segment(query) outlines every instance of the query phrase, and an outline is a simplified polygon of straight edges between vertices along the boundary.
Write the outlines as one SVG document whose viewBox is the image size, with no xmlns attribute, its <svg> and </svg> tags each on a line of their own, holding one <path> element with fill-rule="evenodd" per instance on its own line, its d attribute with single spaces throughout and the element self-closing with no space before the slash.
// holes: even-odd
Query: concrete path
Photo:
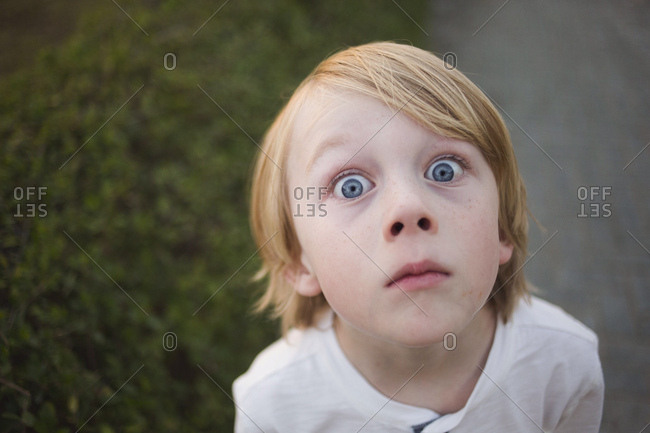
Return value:
<svg viewBox="0 0 650 433">
<path fill-rule="evenodd" d="M 459 67 L 497 103 L 510 130 L 528 190 L 530 210 L 545 229 L 531 226 L 529 253 L 534 254 L 525 269 L 529 279 L 544 291 L 541 296 L 563 307 L 598 333 L 606 384 L 606 393 L 602 433 L 650 432 L 650 334 L 650 2 L 645 0 L 610 2 L 603 0 L 586 1 L 432 0 L 430 20 L 426 27 L 432 42 L 429 48 L 438 54 L 453 53 Z"/>
</svg>

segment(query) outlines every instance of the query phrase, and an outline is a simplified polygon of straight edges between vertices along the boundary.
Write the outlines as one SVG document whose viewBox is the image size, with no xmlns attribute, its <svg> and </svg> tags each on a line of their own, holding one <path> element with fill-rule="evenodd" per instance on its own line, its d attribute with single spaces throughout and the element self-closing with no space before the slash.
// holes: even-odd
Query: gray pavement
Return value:
<svg viewBox="0 0 650 433">
<path fill-rule="evenodd" d="M 458 67 L 496 102 L 510 130 L 528 190 L 530 211 L 544 228 L 531 224 L 529 253 L 534 254 L 525 268 L 528 279 L 542 289 L 541 296 L 557 304 L 598 332 L 606 386 L 602 433 L 650 432 L 650 260 L 650 44 L 650 2 L 644 0 L 612 2 L 602 1 L 519 1 L 499 0 L 467 1 L 432 0 L 428 31 L 431 41 L 430 49 L 440 55 L 454 53 Z"/>
</svg>

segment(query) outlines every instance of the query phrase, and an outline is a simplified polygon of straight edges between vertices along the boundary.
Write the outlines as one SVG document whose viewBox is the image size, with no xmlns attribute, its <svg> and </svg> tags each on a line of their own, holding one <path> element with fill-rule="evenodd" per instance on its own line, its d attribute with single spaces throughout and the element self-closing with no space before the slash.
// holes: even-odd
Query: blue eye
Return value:
<svg viewBox="0 0 650 433">
<path fill-rule="evenodd" d="M 425 174 L 425 178 L 444 183 L 451 182 L 455 178 L 463 174 L 464 170 L 457 162 L 449 159 L 443 159 L 435 162 L 429 166 Z"/>
<path fill-rule="evenodd" d="M 340 198 L 353 199 L 358 197 L 368 190 L 372 188 L 371 182 L 363 176 L 354 174 L 356 175 L 350 175 L 343 177 L 335 183 L 333 193 Z"/>
</svg>

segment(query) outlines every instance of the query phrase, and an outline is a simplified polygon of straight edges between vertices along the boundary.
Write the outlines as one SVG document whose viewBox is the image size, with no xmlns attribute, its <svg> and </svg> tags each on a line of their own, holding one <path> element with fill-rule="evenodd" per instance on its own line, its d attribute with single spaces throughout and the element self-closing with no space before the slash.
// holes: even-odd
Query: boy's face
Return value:
<svg viewBox="0 0 650 433">
<path fill-rule="evenodd" d="M 397 113 L 378 100 L 355 93 L 338 91 L 318 92 L 309 97 L 297 116 L 286 170 L 294 224 L 302 250 L 301 261 L 286 274 L 296 290 L 307 297 L 322 293 L 341 321 L 341 332 L 350 329 L 406 346 L 427 346 L 441 341 L 447 332 L 460 333 L 486 302 L 495 281 L 499 265 L 509 261 L 513 246 L 500 241 L 498 225 L 498 193 L 494 175 L 478 148 L 468 143 L 439 136 L 419 126 L 403 113 Z"/>
</svg>

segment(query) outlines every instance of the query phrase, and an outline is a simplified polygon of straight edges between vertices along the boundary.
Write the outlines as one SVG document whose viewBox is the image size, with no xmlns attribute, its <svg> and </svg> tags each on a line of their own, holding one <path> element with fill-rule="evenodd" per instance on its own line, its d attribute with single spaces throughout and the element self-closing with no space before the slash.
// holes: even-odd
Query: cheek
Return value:
<svg viewBox="0 0 650 433">
<path fill-rule="evenodd" d="M 312 217 L 294 217 L 294 224 L 302 250 L 306 255 L 321 285 L 330 285 L 343 280 L 343 272 L 352 261 L 349 249 L 344 245 L 347 240 L 341 230 L 332 230 L 326 218 Z"/>
<path fill-rule="evenodd" d="M 331 307 L 337 312 L 354 311 L 361 306 L 359 300 L 368 294 L 362 290 L 368 282 L 376 280 L 378 272 L 369 264 L 368 259 L 351 241 L 343 232 L 341 228 L 331 226 L 331 221 L 303 221 L 301 227 L 301 244 L 306 254 L 323 293 Z M 346 230 L 347 234 L 357 242 L 362 242 L 355 239 L 355 233 L 351 233 Z"/>
<path fill-rule="evenodd" d="M 471 277 L 478 282 L 482 282 L 491 289 L 498 271 L 500 252 L 500 242 L 498 230 L 498 210 L 494 204 L 489 201 L 477 202 L 467 208 L 464 218 L 463 228 L 458 230 L 464 232 L 463 253 L 465 257 L 465 262 L 470 264 Z"/>
<path fill-rule="evenodd" d="M 311 255 L 312 259 L 313 270 L 318 280 L 322 292 L 331 307 L 340 315 L 344 317 L 354 317 L 361 315 L 363 300 L 368 294 L 364 289 L 364 283 L 370 278 L 362 272 L 362 267 L 358 265 L 363 258 L 359 256 L 358 252 L 355 247 L 350 247 L 350 241 L 340 232 L 339 234 L 322 238 Z"/>
</svg>

